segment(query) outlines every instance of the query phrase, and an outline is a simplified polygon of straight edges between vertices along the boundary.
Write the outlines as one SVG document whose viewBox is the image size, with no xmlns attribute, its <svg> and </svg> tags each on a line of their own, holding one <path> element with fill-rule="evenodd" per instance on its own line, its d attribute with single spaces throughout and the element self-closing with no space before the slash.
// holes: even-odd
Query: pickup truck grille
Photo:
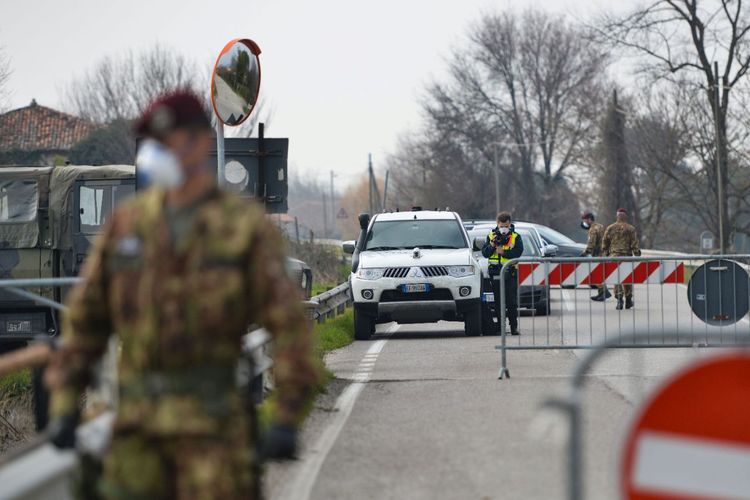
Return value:
<svg viewBox="0 0 750 500">
<path fill-rule="evenodd" d="M 447 276 L 448 272 L 445 266 L 429 266 L 420 268 L 426 277 L 430 277 Z"/>
<path fill-rule="evenodd" d="M 407 276 L 410 270 L 410 267 L 400 267 L 398 268 L 387 268 L 384 273 L 384 277 L 389 278 L 403 278 Z"/>
<path fill-rule="evenodd" d="M 380 302 L 386 303 L 389 302 L 416 301 L 424 301 L 439 300 L 437 301 L 453 300 L 453 295 L 449 289 L 433 289 L 428 292 L 422 293 L 404 293 L 399 290 L 384 290 L 381 295 Z"/>
</svg>

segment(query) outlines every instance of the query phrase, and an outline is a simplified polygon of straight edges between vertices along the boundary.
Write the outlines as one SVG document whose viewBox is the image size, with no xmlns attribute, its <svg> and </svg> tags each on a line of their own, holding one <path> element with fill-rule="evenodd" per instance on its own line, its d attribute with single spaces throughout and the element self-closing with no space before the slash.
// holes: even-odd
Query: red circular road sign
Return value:
<svg viewBox="0 0 750 500">
<path fill-rule="evenodd" d="M 625 443 L 622 467 L 621 485 L 624 498 L 643 500 L 718 498 L 750 498 L 750 353 L 741 351 L 700 361 L 679 372 L 659 388 L 642 407 L 630 430 Z"/>
</svg>

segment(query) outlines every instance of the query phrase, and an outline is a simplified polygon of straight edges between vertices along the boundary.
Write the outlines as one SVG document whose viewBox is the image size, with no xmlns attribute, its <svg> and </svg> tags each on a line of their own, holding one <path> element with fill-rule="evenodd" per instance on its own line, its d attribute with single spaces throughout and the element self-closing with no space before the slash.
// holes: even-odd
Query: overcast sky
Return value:
<svg viewBox="0 0 750 500">
<path fill-rule="evenodd" d="M 35 1 L 3 0 L 0 4 L 0 44 L 12 60 L 12 108 L 26 106 L 34 97 L 42 106 L 59 107 L 59 89 L 103 56 L 148 47 L 161 41 L 210 66 L 225 43 L 235 37 L 250 37 L 260 45 L 263 76 L 261 92 L 275 112 L 267 135 L 290 138 L 290 170 L 327 180 L 331 168 L 342 185 L 353 181 L 365 172 L 368 151 L 373 153 L 376 167 L 384 168 L 385 155 L 394 149 L 399 132 L 419 125 L 419 98 L 426 83 L 443 71 L 443 61 L 452 46 L 462 43 L 467 27 L 485 11 L 533 6 L 577 19 L 635 0 L 380 0 L 246 0 L 242 1 L 152 0 L 109 1 L 95 0 L 39 0 Z"/>
</svg>

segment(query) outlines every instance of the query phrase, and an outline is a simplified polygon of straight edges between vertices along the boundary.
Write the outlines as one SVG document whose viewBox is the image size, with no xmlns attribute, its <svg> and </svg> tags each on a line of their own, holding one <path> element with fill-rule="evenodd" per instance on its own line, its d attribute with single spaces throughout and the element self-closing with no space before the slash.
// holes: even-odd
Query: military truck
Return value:
<svg viewBox="0 0 750 500">
<path fill-rule="evenodd" d="M 99 233 L 113 207 L 135 191 L 135 170 L 133 166 L 112 165 L 108 166 L 12 167 L 0 167 L 0 279 L 72 277 L 77 275 L 95 235 Z M 50 308 L 30 299 L 26 299 L 0 288 L 0 346 L 24 342 L 40 334 L 55 335 L 59 331 L 57 314 Z M 56 301 L 62 301 L 67 290 L 49 287 L 28 290 Z"/>
</svg>

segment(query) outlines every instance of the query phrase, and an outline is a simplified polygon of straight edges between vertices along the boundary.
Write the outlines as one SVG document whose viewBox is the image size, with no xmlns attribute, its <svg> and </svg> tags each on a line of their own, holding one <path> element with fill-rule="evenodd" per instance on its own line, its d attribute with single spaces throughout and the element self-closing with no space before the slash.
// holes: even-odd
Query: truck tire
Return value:
<svg viewBox="0 0 750 500">
<path fill-rule="evenodd" d="M 539 302 L 535 305 L 535 309 L 534 314 L 537 316 L 545 316 L 550 314 L 550 303 L 548 297 L 547 299 Z"/>
<path fill-rule="evenodd" d="M 365 314 L 360 313 L 359 314 L 355 307 L 354 312 L 354 336 L 356 340 L 369 340 L 373 334 L 375 329 L 375 323 L 373 318 Z"/>
<path fill-rule="evenodd" d="M 550 300 L 549 285 L 545 290 L 545 298 L 536 303 L 536 307 L 534 309 L 534 316 L 547 316 L 550 312 Z"/>
<path fill-rule="evenodd" d="M 465 336 L 478 336 L 482 334 L 482 307 L 477 307 L 472 310 L 468 311 L 464 313 L 464 318 Z"/>
</svg>

